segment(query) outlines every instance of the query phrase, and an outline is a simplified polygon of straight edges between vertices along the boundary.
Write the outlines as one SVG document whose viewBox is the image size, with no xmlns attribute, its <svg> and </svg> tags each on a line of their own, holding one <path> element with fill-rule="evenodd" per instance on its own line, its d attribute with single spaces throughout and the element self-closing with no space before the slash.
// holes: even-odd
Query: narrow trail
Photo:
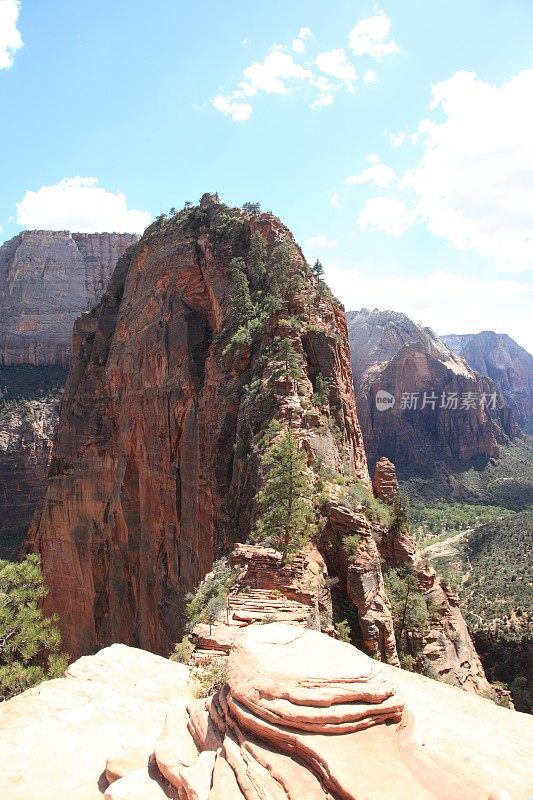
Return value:
<svg viewBox="0 0 533 800">
<path fill-rule="evenodd" d="M 430 559 L 445 557 L 450 557 L 458 554 L 458 550 L 454 545 L 472 532 L 476 528 L 469 528 L 462 531 L 446 540 L 427 546 L 421 550 L 421 554 L 427 558 Z"/>
</svg>

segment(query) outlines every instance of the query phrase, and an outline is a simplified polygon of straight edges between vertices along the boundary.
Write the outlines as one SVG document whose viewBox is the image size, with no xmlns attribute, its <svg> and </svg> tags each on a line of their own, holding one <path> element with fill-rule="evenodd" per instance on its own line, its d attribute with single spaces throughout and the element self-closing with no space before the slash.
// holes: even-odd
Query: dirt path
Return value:
<svg viewBox="0 0 533 800">
<path fill-rule="evenodd" d="M 458 551 L 454 545 L 474 530 L 474 527 L 460 532 L 448 539 L 428 546 L 421 550 L 421 554 L 427 558 L 430 559 L 445 557 L 449 557 L 457 555 Z"/>
</svg>

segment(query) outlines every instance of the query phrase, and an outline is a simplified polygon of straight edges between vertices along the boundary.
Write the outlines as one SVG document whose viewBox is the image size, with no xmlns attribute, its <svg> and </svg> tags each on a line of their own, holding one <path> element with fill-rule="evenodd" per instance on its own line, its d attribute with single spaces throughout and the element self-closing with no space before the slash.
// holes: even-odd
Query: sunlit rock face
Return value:
<svg viewBox="0 0 533 800">
<path fill-rule="evenodd" d="M 382 455 L 390 458 L 400 469 L 422 471 L 456 463 L 482 462 L 499 455 L 499 445 L 507 443 L 519 433 L 513 414 L 492 379 L 477 372 L 459 355 L 452 350 L 428 328 L 419 327 L 404 315 L 396 312 L 364 309 L 358 312 L 348 312 L 347 320 L 358 415 L 362 426 L 369 463 L 373 466 Z M 395 400 L 389 405 L 379 403 L 382 392 Z"/>
<path fill-rule="evenodd" d="M 72 233 L 65 231 L 24 231 L 0 246 L 0 364 L 68 365 L 71 353 L 73 323 L 79 314 L 90 309 L 101 298 L 118 259 L 139 237 L 133 234 L 103 233 L 96 234 Z"/>
</svg>

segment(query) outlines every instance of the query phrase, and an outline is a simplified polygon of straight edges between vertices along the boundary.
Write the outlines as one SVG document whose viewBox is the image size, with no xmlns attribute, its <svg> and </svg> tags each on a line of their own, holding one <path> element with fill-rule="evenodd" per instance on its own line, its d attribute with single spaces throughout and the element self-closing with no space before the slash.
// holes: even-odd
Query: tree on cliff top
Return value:
<svg viewBox="0 0 533 800">
<path fill-rule="evenodd" d="M 255 497 L 261 513 L 254 530 L 255 536 L 258 540 L 272 545 L 281 551 L 284 558 L 294 554 L 305 545 L 314 529 L 314 513 L 311 500 L 312 490 L 306 470 L 307 461 L 305 453 L 299 450 L 297 440 L 289 428 L 279 439 L 272 442 L 262 457 L 261 465 L 267 472 L 265 485 Z"/>
<path fill-rule="evenodd" d="M 28 555 L 21 563 L 0 560 L 0 700 L 6 700 L 46 679 L 62 676 L 68 662 L 67 656 L 59 653 L 61 641 L 59 632 L 56 626 L 57 617 L 44 617 L 38 602 L 48 593 L 40 567 L 40 556 Z"/>
</svg>

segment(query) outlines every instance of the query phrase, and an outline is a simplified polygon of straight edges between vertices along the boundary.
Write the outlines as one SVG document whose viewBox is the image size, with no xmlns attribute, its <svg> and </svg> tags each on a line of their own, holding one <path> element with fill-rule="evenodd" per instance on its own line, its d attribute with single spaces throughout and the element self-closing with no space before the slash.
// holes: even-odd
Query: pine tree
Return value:
<svg viewBox="0 0 533 800">
<path fill-rule="evenodd" d="M 251 237 L 247 260 L 248 269 L 252 283 L 256 286 L 260 285 L 265 275 L 266 247 L 266 243 L 261 233 L 257 230 Z"/>
<path fill-rule="evenodd" d="M 301 358 L 288 338 L 278 336 L 273 339 L 272 360 L 277 362 L 277 366 L 273 369 L 271 380 L 276 381 L 282 378 L 285 380 L 285 387 L 288 394 L 291 379 L 297 379 L 302 374 L 302 365 Z"/>
<path fill-rule="evenodd" d="M 317 279 L 320 280 L 324 274 L 324 268 L 321 262 L 317 259 L 313 265 L 311 269 L 312 269 L 312 272 Z"/>
<path fill-rule="evenodd" d="M 384 573 L 385 587 L 391 604 L 395 634 L 398 648 L 400 652 L 407 650 L 408 654 L 412 656 L 416 655 L 413 643 L 413 633 L 419 636 L 427 630 L 429 616 L 426 602 L 418 587 L 416 576 L 405 567 L 387 569 Z"/>
<path fill-rule="evenodd" d="M 247 323 L 254 315 L 254 306 L 251 300 L 248 281 L 244 271 L 245 264 L 242 258 L 234 258 L 230 264 L 231 271 L 229 284 L 230 288 L 229 300 L 231 308 L 231 317 L 232 323 L 235 328 L 239 328 Z"/>
<path fill-rule="evenodd" d="M 291 264 L 291 252 L 289 246 L 285 243 L 280 243 L 272 252 L 272 260 L 270 273 L 272 288 L 282 299 L 286 299 L 288 292 L 292 288 L 294 281 L 294 276 Z"/>
<path fill-rule="evenodd" d="M 40 567 L 39 555 L 28 555 L 21 563 L 0 560 L 0 700 L 5 700 L 46 679 L 62 675 L 67 665 L 67 657 L 59 653 L 61 641 L 59 632 L 56 626 L 57 617 L 44 617 L 38 603 L 47 593 Z"/>
<path fill-rule="evenodd" d="M 290 428 L 282 436 L 270 445 L 263 456 L 261 463 L 267 474 L 265 486 L 255 495 L 261 514 L 255 526 L 256 537 L 261 541 L 269 542 L 280 551 L 285 559 L 304 547 L 314 529 L 314 513 L 311 500 L 312 490 L 306 470 L 307 463 L 306 454 L 298 449 L 298 442 Z"/>
</svg>

